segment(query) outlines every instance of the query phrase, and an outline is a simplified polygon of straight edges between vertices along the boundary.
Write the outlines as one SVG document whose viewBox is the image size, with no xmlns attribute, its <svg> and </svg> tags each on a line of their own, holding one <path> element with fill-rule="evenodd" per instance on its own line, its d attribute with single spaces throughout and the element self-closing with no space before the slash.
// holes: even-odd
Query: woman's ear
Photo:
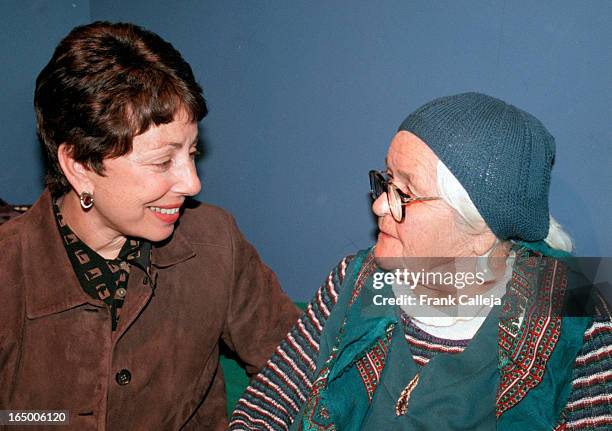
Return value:
<svg viewBox="0 0 612 431">
<path fill-rule="evenodd" d="M 490 229 L 487 228 L 486 231 L 476 235 L 472 244 L 473 253 L 478 256 L 483 256 L 493 248 L 497 241 L 497 239 Z"/>
<path fill-rule="evenodd" d="M 58 161 L 63 172 L 70 184 L 79 196 L 84 191 L 92 194 L 94 193 L 93 184 L 90 179 L 91 170 L 81 163 L 74 160 L 72 156 L 72 152 L 70 148 L 67 144 L 63 143 L 58 146 Z"/>
</svg>

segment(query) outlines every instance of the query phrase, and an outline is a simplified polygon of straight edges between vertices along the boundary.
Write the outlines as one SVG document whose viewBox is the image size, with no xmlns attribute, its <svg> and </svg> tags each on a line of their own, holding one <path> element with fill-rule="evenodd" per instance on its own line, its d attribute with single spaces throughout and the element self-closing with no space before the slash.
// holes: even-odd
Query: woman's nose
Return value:
<svg viewBox="0 0 612 431">
<path fill-rule="evenodd" d="M 194 163 L 191 163 L 179 171 L 177 174 L 177 183 L 175 189 L 178 193 L 187 196 L 195 196 L 200 192 L 201 188 L 201 183 Z"/>
<path fill-rule="evenodd" d="M 383 192 L 372 204 L 372 210 L 377 217 L 382 217 L 387 214 L 389 214 L 389 210 L 390 211 L 386 192 Z"/>
</svg>

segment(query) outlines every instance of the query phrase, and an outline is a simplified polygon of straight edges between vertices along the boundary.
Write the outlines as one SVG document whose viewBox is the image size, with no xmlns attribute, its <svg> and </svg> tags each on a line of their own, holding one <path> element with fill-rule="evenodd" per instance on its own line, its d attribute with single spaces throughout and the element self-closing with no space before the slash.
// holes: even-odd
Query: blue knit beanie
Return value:
<svg viewBox="0 0 612 431">
<path fill-rule="evenodd" d="M 399 128 L 413 133 L 426 143 L 461 183 L 487 224 L 498 238 L 537 241 L 546 237 L 549 229 L 549 217 L 548 196 L 551 170 L 555 153 L 555 140 L 540 121 L 530 114 L 500 100 L 483 94 L 471 92 L 436 99 L 424 105 L 408 116 Z"/>
</svg>

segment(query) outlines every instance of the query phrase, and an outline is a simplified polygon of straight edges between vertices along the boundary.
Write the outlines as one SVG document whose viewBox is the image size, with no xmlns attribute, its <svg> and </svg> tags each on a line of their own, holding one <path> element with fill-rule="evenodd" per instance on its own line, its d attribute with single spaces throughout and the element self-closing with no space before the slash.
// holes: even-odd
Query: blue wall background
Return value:
<svg viewBox="0 0 612 431">
<path fill-rule="evenodd" d="M 552 174 L 551 211 L 573 235 L 579 256 L 612 255 L 612 231 L 609 220 L 612 213 L 612 85 L 611 78 L 612 5 L 611 1 L 461 1 L 389 0 L 379 1 L 215 1 L 106 0 L 4 1 L 0 6 L 2 69 L 0 147 L 0 198 L 16 203 L 32 202 L 42 190 L 41 154 L 36 141 L 32 97 L 35 77 L 49 59 L 56 44 L 73 26 L 99 19 L 135 22 L 159 33 L 177 47 L 192 66 L 204 90 L 211 111 L 201 126 L 207 154 L 199 164 L 204 186 L 200 199 L 228 208 L 294 299 L 308 299 L 339 258 L 373 243 L 375 225 L 369 209 L 367 170 L 383 166 L 388 143 L 404 116 L 423 103 L 435 97 L 474 89 L 492 94 L 529 111 L 541 119 L 557 139 L 557 162 Z"/>
</svg>

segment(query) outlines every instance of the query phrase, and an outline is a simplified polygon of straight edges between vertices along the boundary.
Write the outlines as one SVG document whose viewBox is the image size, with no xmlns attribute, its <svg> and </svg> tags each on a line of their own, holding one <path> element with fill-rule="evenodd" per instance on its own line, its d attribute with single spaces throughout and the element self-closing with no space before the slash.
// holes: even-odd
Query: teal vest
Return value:
<svg viewBox="0 0 612 431">
<path fill-rule="evenodd" d="M 501 306 L 494 307 L 466 349 L 460 354 L 438 354 L 424 367 L 417 366 L 404 335 L 397 308 L 372 306 L 372 275 L 377 269 L 370 250 L 359 253 L 347 268 L 339 299 L 322 332 L 315 382 L 308 397 L 292 426 L 291 430 L 417 430 L 421 431 L 434 430 L 552 430 L 562 422 L 561 413 L 570 394 L 574 360 L 582 346 L 583 333 L 591 322 L 590 318 L 564 317 L 544 312 L 533 304 L 554 303 L 563 297 L 563 288 L 567 280 L 563 264 L 556 260 L 525 252 L 517 254 L 512 278 Z M 388 285 L 381 294 L 390 297 L 394 295 Z"/>
</svg>

